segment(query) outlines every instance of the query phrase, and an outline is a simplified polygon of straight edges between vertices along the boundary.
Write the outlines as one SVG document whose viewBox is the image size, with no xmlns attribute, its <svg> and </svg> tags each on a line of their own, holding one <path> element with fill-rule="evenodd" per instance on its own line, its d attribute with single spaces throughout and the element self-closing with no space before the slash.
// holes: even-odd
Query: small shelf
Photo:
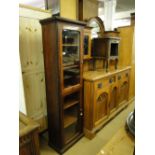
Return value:
<svg viewBox="0 0 155 155">
<path fill-rule="evenodd" d="M 75 105 L 79 103 L 79 100 L 77 100 L 71 99 L 73 100 L 66 101 L 64 104 L 64 109 L 66 109 Z"/>
<path fill-rule="evenodd" d="M 77 121 L 77 117 L 76 117 L 72 115 L 65 115 L 64 118 L 64 128 L 66 128 L 71 125 Z"/>
</svg>

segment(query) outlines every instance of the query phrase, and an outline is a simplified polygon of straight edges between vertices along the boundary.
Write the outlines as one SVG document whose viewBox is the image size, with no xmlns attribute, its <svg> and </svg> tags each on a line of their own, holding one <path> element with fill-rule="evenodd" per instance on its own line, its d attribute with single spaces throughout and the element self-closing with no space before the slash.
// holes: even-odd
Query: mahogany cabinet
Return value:
<svg viewBox="0 0 155 155">
<path fill-rule="evenodd" d="M 84 73 L 84 117 L 84 132 L 85 136 L 91 139 L 94 137 L 96 132 L 107 122 L 113 117 L 120 111 L 128 105 L 129 85 L 130 67 L 129 67 L 122 69 L 118 69 L 114 71 L 106 73 L 106 71 L 89 71 Z"/>
<path fill-rule="evenodd" d="M 82 91 L 83 81 L 82 77 L 83 53 L 83 31 L 85 24 L 84 22 L 80 22 L 58 17 L 54 17 L 39 21 L 42 25 L 43 41 L 44 59 L 45 69 L 46 89 L 47 103 L 48 121 L 49 141 L 49 145 L 53 147 L 57 152 L 62 153 L 66 150 L 77 141 L 77 140 L 83 136 L 83 114 Z"/>
</svg>

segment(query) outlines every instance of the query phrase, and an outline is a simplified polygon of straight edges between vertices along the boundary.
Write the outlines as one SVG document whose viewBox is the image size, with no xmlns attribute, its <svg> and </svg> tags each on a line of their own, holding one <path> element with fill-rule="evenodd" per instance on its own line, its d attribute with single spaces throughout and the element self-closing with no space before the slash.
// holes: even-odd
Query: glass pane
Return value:
<svg viewBox="0 0 155 155">
<path fill-rule="evenodd" d="M 70 66 L 69 68 L 64 68 L 64 86 L 65 88 L 68 87 L 75 85 L 79 83 L 80 83 L 80 69 L 78 65 L 78 67 L 74 66 Z"/>
<path fill-rule="evenodd" d="M 89 37 L 90 36 L 86 35 L 84 37 L 84 55 L 88 55 L 88 45 Z"/>
<path fill-rule="evenodd" d="M 79 45 L 80 33 L 79 31 L 71 30 L 63 30 L 63 62 L 65 66 L 68 65 L 74 64 L 78 64 L 79 62 L 80 55 L 79 54 Z"/>
<path fill-rule="evenodd" d="M 80 39 L 80 33 L 79 31 L 71 30 L 65 30 L 67 29 L 63 30 L 63 60 L 64 72 L 63 70 L 64 78 L 64 88 L 69 87 L 77 84 L 80 83 L 80 55 L 79 51 Z"/>
</svg>

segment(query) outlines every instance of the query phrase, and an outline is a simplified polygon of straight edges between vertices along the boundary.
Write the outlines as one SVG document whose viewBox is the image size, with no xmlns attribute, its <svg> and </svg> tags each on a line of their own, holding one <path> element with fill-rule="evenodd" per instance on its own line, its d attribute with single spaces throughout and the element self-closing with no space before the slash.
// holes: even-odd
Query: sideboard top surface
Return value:
<svg viewBox="0 0 155 155">
<path fill-rule="evenodd" d="M 120 73 L 120 72 L 131 69 L 131 66 L 127 66 L 127 67 L 117 69 L 117 70 L 106 72 L 106 70 L 102 70 L 88 71 L 83 73 L 83 79 L 89 81 L 94 81 L 99 80 L 106 77 L 112 76 L 114 74 Z"/>
</svg>

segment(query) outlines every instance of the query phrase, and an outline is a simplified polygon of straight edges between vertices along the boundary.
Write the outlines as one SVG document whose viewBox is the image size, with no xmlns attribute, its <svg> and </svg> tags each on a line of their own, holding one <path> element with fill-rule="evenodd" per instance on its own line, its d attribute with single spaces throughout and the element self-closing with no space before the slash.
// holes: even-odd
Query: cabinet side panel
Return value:
<svg viewBox="0 0 155 155">
<path fill-rule="evenodd" d="M 45 70 L 46 87 L 47 103 L 48 119 L 49 139 L 49 143 L 54 144 L 58 147 L 62 146 L 62 142 L 60 138 L 61 136 L 61 126 L 60 113 L 60 109 L 59 98 L 60 100 L 59 93 L 60 95 L 59 86 L 59 74 L 58 51 L 57 44 L 58 40 L 57 35 L 57 27 L 56 23 L 52 23 L 50 24 L 42 25 L 43 39 L 44 60 Z"/>
<path fill-rule="evenodd" d="M 93 117 L 93 96 L 92 92 L 93 90 L 91 82 L 85 81 L 84 82 L 84 128 L 91 130 L 93 127 L 93 119 L 92 121 Z"/>
</svg>

